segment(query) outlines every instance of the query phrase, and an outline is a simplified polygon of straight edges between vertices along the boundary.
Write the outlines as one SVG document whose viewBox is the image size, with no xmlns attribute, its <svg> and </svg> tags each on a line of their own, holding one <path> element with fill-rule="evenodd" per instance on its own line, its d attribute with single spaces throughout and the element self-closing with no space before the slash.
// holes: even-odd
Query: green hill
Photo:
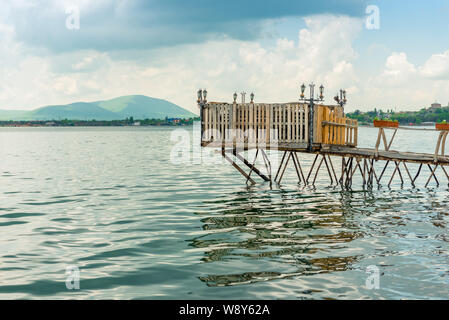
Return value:
<svg viewBox="0 0 449 320">
<path fill-rule="evenodd" d="M 132 116 L 139 119 L 145 118 L 164 119 L 166 116 L 171 117 L 188 118 L 196 116 L 188 111 L 168 101 L 141 95 L 134 95 L 132 96 L 125 96 L 106 101 L 102 101 L 95 103 L 100 107 L 119 115 L 121 119 Z"/>
<path fill-rule="evenodd" d="M 87 120 L 95 119 L 102 120 L 117 120 L 117 115 L 112 112 L 99 107 L 94 104 L 90 103 L 82 103 L 75 103 L 67 105 L 51 106 L 43 107 L 36 110 L 32 111 L 27 114 L 29 120 L 53 120 L 64 119 Z"/>
<path fill-rule="evenodd" d="M 188 118 L 195 117 L 196 115 L 168 101 L 141 95 L 134 95 L 130 96 L 124 96 L 109 100 L 93 102 L 78 102 L 65 105 L 55 105 L 42 107 L 31 111 L 15 110 L 0 110 L 0 120 L 58 120 L 62 119 L 79 120 L 118 120 L 133 117 L 136 119 L 164 119 L 165 117 L 174 118 Z"/>
</svg>

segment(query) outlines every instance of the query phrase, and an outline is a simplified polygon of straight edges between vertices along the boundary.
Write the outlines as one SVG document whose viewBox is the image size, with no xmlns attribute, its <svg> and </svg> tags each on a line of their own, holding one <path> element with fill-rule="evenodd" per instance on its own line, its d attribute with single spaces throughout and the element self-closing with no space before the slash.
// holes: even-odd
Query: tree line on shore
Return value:
<svg viewBox="0 0 449 320">
<path fill-rule="evenodd" d="M 20 121 L 0 121 L 0 126 L 131 126 L 135 125 L 146 126 L 169 126 L 188 125 L 192 125 L 194 121 L 199 121 L 200 117 L 194 118 L 176 118 L 154 119 L 135 119 L 132 117 L 121 120 L 72 120 L 68 119 L 58 120 L 32 120 L 28 121 L 24 120 Z"/>
<path fill-rule="evenodd" d="M 420 110 L 415 112 L 411 111 L 407 112 L 395 112 L 391 110 L 384 111 L 375 109 L 371 111 L 363 112 L 359 110 L 352 112 L 346 114 L 347 117 L 358 120 L 359 124 L 363 125 L 372 124 L 374 119 L 374 118 L 396 120 L 403 125 L 410 125 L 408 124 L 419 125 L 426 122 L 439 123 L 445 121 L 443 120 L 449 121 L 449 105 L 448 107 L 434 108 L 424 108 Z"/>
</svg>

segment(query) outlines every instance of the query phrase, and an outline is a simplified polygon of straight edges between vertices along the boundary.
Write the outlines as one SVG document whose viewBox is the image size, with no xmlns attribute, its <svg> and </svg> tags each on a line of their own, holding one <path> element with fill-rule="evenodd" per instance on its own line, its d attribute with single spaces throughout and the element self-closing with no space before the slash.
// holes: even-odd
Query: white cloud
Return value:
<svg viewBox="0 0 449 320">
<path fill-rule="evenodd" d="M 441 54 L 434 54 L 421 66 L 410 63 L 405 52 L 393 52 L 387 57 L 384 69 L 381 73 L 368 79 L 367 84 L 363 90 L 355 98 L 355 105 L 365 106 L 359 109 L 366 109 L 375 107 L 379 108 L 388 109 L 397 108 L 397 110 L 417 110 L 423 107 L 428 107 L 435 99 L 445 105 L 449 99 L 449 91 L 448 56 L 448 52 Z"/>
<path fill-rule="evenodd" d="M 95 52 L 88 52 L 83 56 L 71 65 L 73 71 L 80 72 L 86 72 L 95 70 L 100 68 L 107 67 L 111 62 L 109 56 L 105 53 L 100 53 L 93 51 Z"/>
<path fill-rule="evenodd" d="M 420 69 L 421 74 L 426 77 L 433 79 L 449 79 L 449 50 L 441 54 L 433 54 L 424 64 Z"/>
<path fill-rule="evenodd" d="M 443 102 L 448 99 L 449 83 L 447 77 L 449 53 L 434 55 L 420 67 L 411 63 L 405 52 L 393 52 L 387 59 L 383 70 L 367 78 L 361 78 L 355 65 L 360 58 L 353 46 L 355 38 L 362 32 L 363 20 L 341 16 L 313 16 L 305 19 L 306 27 L 298 31 L 298 41 L 279 37 L 273 46 L 265 46 L 255 41 L 243 41 L 227 39 L 154 50 L 124 51 L 116 55 L 90 50 L 53 54 L 30 54 L 29 48 L 14 40 L 14 29 L 0 22 L 0 60 L 6 62 L 0 65 L 0 108 L 33 108 L 44 105 L 68 103 L 78 101 L 91 101 L 131 94 L 142 94 L 169 100 L 193 111 L 198 111 L 195 102 L 197 89 L 207 87 L 210 101 L 231 101 L 234 91 L 255 92 L 256 101 L 277 102 L 298 100 L 299 87 L 302 82 L 316 81 L 325 85 L 325 95 L 328 103 L 333 103 L 332 98 L 339 88 L 347 88 L 349 101 L 347 109 L 366 109 L 377 107 L 411 109 L 418 108 L 437 99 Z"/>
<path fill-rule="evenodd" d="M 249 41 L 227 40 L 180 46 L 174 49 L 162 49 L 150 52 L 144 51 L 139 53 L 142 58 L 129 60 L 112 59 L 108 54 L 91 51 L 82 51 L 44 57 L 27 58 L 27 50 L 22 50 L 19 55 L 26 64 L 16 63 L 8 68 L 12 75 L 8 80 L 13 89 L 0 95 L 0 108 L 9 107 L 30 108 L 46 104 L 55 104 L 108 98 L 128 94 L 142 94 L 164 98 L 196 111 L 195 94 L 197 88 L 208 86 L 211 99 L 230 101 L 235 90 L 255 91 L 257 101 L 289 101 L 298 99 L 299 84 L 308 81 L 330 82 L 329 91 L 353 84 L 357 78 L 351 62 L 356 56 L 351 44 L 355 36 L 360 32 L 362 21 L 354 18 L 327 16 L 317 16 L 306 20 L 306 28 L 299 31 L 299 43 L 281 37 L 273 47 L 262 47 L 260 43 Z M 17 94 L 20 92 L 29 92 L 25 95 Z M 0 55 L 9 55 L 4 51 Z M 329 98 L 333 95 L 326 92 Z"/>
<path fill-rule="evenodd" d="M 401 53 L 394 52 L 386 59 L 385 69 L 382 74 L 378 79 L 378 85 L 383 87 L 384 86 L 397 87 L 406 84 L 410 79 L 410 77 L 416 77 L 416 68 L 413 64 L 409 62 L 405 53 L 401 52 Z"/>
</svg>

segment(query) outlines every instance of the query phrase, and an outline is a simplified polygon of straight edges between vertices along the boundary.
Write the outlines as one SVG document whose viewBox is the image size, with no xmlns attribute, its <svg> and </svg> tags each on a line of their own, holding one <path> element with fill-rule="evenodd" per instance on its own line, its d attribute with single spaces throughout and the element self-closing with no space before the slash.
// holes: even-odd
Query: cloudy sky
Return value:
<svg viewBox="0 0 449 320">
<path fill-rule="evenodd" d="M 313 81 L 326 87 L 325 94 L 329 101 L 340 87 L 347 89 L 349 97 L 347 110 L 380 108 L 402 110 L 416 110 L 437 100 L 446 106 L 449 100 L 449 2 L 444 0 L 393 0 L 375 1 L 353 0 L 316 0 L 312 1 L 268 0 L 249 1 L 175 0 L 2 0 L 0 11 L 0 109 L 32 109 L 44 105 L 107 99 L 123 95 L 140 94 L 166 99 L 195 112 L 196 89 L 207 87 L 211 101 L 231 101 L 234 91 L 255 92 L 256 101 L 281 102 L 298 100 L 300 83 Z M 378 9 L 378 21 L 375 11 L 372 6 Z"/>
</svg>

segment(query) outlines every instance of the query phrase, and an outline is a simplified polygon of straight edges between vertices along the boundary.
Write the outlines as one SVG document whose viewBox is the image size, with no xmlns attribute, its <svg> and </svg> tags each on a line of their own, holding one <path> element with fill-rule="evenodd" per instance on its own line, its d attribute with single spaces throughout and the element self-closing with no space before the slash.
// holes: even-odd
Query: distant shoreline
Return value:
<svg viewBox="0 0 449 320">
<path fill-rule="evenodd" d="M 200 118 L 176 118 L 154 119 L 135 120 L 131 117 L 123 120 L 112 120 L 108 121 L 92 120 L 70 120 L 66 119 L 62 120 L 38 121 L 39 120 L 31 121 L 0 121 L 0 127 L 140 127 L 151 126 L 155 127 L 170 126 L 183 126 L 192 125 L 194 121 L 198 121 Z"/>
<path fill-rule="evenodd" d="M 436 123 L 429 124 L 431 123 L 427 123 L 423 124 L 400 124 L 401 127 L 435 127 L 435 125 Z M 361 127 L 366 127 L 377 128 L 372 124 L 365 124 L 367 123 L 360 124 L 359 122 L 358 126 Z"/>
</svg>

